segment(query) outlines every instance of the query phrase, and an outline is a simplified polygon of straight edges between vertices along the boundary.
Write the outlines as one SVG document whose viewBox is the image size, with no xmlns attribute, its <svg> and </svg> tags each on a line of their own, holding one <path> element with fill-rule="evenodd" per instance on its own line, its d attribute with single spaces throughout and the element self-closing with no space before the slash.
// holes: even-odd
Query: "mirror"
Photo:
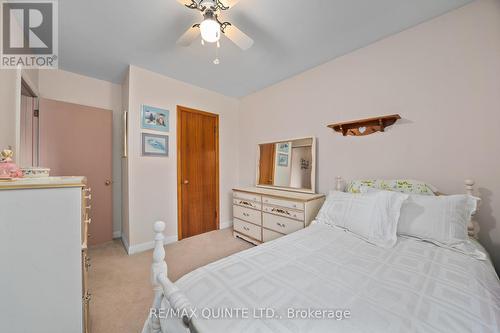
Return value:
<svg viewBox="0 0 500 333">
<path fill-rule="evenodd" d="M 257 186 L 284 189 L 292 191 L 315 193 L 315 138 L 304 138 L 259 144 L 258 149 Z"/>
</svg>

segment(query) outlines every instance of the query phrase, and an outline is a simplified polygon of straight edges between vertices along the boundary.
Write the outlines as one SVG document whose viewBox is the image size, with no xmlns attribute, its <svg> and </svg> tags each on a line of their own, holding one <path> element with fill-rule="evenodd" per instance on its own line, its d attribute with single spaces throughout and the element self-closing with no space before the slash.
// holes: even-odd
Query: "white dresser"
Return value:
<svg viewBox="0 0 500 333">
<path fill-rule="evenodd" d="M 49 333 L 58 332 L 88 333 L 88 311 L 90 296 L 87 287 L 87 272 L 90 265 L 87 253 L 87 237 L 90 190 L 85 188 L 85 177 L 51 177 L 43 179 L 26 179 L 9 182 L 0 182 L 0 262 L 2 266 L 2 272 L 0 276 L 0 289 L 2 293 L 0 300 L 0 332 L 18 333 L 27 332 Z"/>
<path fill-rule="evenodd" d="M 283 236 L 307 227 L 316 216 L 326 197 L 321 194 L 311 194 L 285 191 L 255 187 L 233 189 L 233 235 L 257 245 Z"/>
</svg>

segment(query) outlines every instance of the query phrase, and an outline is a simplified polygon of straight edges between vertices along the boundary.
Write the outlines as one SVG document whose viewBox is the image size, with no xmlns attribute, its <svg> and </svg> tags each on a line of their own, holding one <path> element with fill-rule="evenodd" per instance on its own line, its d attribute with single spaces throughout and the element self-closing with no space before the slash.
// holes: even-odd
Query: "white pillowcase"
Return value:
<svg viewBox="0 0 500 333">
<path fill-rule="evenodd" d="M 410 195 L 408 199 L 402 206 L 400 220 L 398 230 L 398 234 L 416 237 L 428 240 L 434 240 L 443 244 L 452 245 L 468 240 L 468 232 L 467 227 L 472 215 L 477 210 L 477 199 L 468 195 L 432 196 L 414 195 Z"/>
<path fill-rule="evenodd" d="M 468 234 L 468 225 L 472 215 L 477 209 L 478 198 L 468 195 L 431 196 L 425 195 L 410 194 L 408 199 L 402 204 L 397 233 L 398 235 L 415 238 L 422 240 L 431 242 L 439 246 L 455 250 L 479 259 L 486 259 L 486 254 L 480 251 L 470 242 Z M 365 187 L 361 190 L 364 194 L 386 192 L 380 190 Z"/>
<path fill-rule="evenodd" d="M 408 197 L 408 195 L 396 192 L 383 191 L 355 194 L 335 191 L 331 191 L 316 218 L 317 222 L 346 229 L 356 234 L 370 243 L 386 248 L 393 247 L 397 241 L 397 226 L 402 204 Z"/>
</svg>

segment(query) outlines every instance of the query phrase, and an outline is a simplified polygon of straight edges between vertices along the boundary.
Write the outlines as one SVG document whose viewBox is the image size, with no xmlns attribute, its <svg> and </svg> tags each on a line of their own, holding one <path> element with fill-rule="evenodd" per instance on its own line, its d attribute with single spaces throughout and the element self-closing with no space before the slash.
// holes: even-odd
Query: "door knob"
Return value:
<svg viewBox="0 0 500 333">
<path fill-rule="evenodd" d="M 189 185 L 189 181 L 188 180 L 184 180 L 183 183 L 187 185 L 188 183 Z"/>
<path fill-rule="evenodd" d="M 105 183 L 106 187 L 107 186 L 111 185 L 112 181 L 110 180 L 106 180 Z"/>
</svg>

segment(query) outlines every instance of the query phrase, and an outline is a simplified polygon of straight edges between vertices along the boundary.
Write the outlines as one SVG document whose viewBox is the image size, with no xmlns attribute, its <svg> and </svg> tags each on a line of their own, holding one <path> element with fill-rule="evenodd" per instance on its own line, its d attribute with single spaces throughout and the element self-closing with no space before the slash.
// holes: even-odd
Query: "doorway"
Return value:
<svg viewBox="0 0 500 333">
<path fill-rule="evenodd" d="M 39 147 L 40 165 L 51 169 L 50 176 L 85 176 L 87 180 L 87 186 L 92 189 L 91 210 L 91 222 L 89 226 L 89 245 L 100 244 L 112 240 L 113 229 L 112 174 L 112 111 L 103 109 L 42 98 L 39 102 Z"/>
<path fill-rule="evenodd" d="M 22 167 L 34 167 L 38 166 L 39 160 L 39 140 L 38 103 L 38 99 L 35 93 L 23 78 L 21 80 L 21 91 L 20 114 L 20 142 L 18 164 Z"/>
<path fill-rule="evenodd" d="M 219 115 L 180 106 L 177 106 L 177 167 L 178 189 L 178 240 L 203 233 L 219 229 Z"/>
</svg>

